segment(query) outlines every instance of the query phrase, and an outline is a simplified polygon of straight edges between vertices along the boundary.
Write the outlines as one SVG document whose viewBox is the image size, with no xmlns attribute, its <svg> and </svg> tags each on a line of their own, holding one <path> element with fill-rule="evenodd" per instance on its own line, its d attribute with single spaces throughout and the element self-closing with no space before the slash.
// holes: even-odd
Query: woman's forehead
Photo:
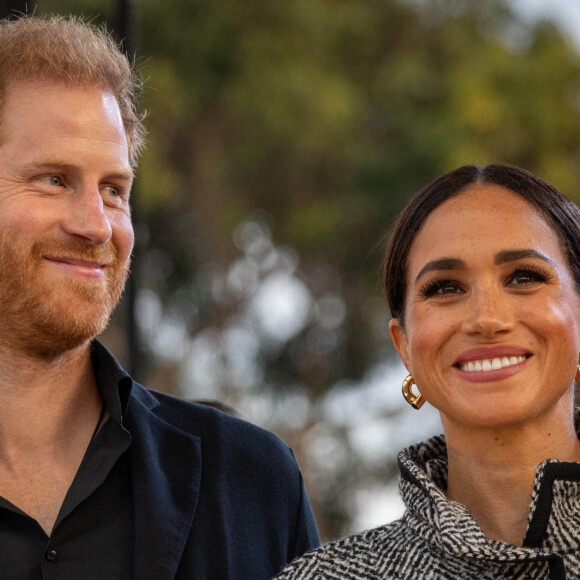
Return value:
<svg viewBox="0 0 580 580">
<path fill-rule="evenodd" d="M 557 234 L 539 211 L 521 196 L 501 186 L 489 184 L 471 186 L 466 190 L 442 203 L 429 214 L 412 243 L 408 258 L 409 278 L 412 279 L 426 261 L 445 258 L 493 259 L 494 255 L 502 251 L 528 248 L 549 253 L 555 253 L 558 259 L 563 259 Z"/>
</svg>

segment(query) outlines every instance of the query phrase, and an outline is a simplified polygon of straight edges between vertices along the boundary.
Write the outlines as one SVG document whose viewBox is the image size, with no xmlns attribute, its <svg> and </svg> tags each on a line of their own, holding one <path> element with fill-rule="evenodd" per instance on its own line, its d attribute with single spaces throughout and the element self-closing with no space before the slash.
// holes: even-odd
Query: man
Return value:
<svg viewBox="0 0 580 580">
<path fill-rule="evenodd" d="M 134 167 L 143 141 L 143 129 L 134 104 L 137 84 L 129 63 L 105 32 L 73 19 L 24 18 L 0 22 L 0 295 L 2 302 L 0 341 L 0 578 L 151 579 L 257 580 L 271 578 L 283 565 L 319 542 L 300 473 L 290 451 L 273 435 L 217 411 L 146 390 L 134 382 L 94 337 L 104 329 L 126 281 L 133 241 L 129 202 Z"/>
</svg>

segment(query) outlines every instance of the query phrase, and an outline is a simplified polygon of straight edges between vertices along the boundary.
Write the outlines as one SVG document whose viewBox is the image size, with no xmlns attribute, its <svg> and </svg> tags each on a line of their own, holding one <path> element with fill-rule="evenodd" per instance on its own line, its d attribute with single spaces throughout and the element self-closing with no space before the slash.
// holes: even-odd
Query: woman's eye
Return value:
<svg viewBox="0 0 580 580">
<path fill-rule="evenodd" d="M 434 294 L 438 294 L 444 295 L 451 294 L 455 294 L 459 292 L 459 290 L 456 285 L 452 284 L 448 284 L 440 286 L 435 290 Z"/>
<path fill-rule="evenodd" d="M 426 297 L 451 296 L 463 293 L 463 291 L 459 284 L 454 281 L 448 280 L 441 281 L 437 281 L 426 284 L 421 290 L 421 294 Z"/>
<path fill-rule="evenodd" d="M 543 272 L 539 270 L 523 269 L 518 269 L 512 273 L 508 280 L 508 285 L 513 286 L 529 285 L 529 284 L 545 282 L 548 280 L 548 276 Z"/>
</svg>

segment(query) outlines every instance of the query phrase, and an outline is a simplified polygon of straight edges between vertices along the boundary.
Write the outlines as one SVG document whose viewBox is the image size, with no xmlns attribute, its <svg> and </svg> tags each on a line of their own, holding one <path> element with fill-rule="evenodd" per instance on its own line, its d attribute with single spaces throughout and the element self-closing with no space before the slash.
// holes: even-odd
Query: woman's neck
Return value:
<svg viewBox="0 0 580 580">
<path fill-rule="evenodd" d="M 580 445 L 571 418 L 567 422 L 548 415 L 531 424 L 489 429 L 463 428 L 442 417 L 446 437 L 449 463 L 447 496 L 467 507 L 487 537 L 516 545 L 522 545 L 528 524 L 529 509 L 537 466 L 548 458 L 564 461 L 580 461 Z"/>
</svg>

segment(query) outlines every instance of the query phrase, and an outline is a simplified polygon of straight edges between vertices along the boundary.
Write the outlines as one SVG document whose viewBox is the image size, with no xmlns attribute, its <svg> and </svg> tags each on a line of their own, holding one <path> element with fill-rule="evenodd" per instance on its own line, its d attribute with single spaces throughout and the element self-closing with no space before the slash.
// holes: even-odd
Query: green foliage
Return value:
<svg viewBox="0 0 580 580">
<path fill-rule="evenodd" d="M 139 281 L 148 305 L 161 313 L 143 325 L 153 374 L 144 381 L 155 384 L 168 368 L 184 368 L 192 361 L 205 371 L 182 371 L 176 380 L 182 393 L 197 394 L 207 382 L 216 397 L 249 411 L 271 400 L 271 411 L 262 423 L 280 430 L 300 448 L 316 434 L 321 406 L 343 381 L 362 386 L 371 370 L 389 356 L 385 313 L 377 283 L 382 235 L 408 198 L 428 180 L 463 163 L 509 162 L 535 171 L 578 200 L 580 133 L 580 55 L 553 25 L 543 22 L 532 27 L 517 19 L 504 0 L 297 0 L 278 2 L 267 0 L 144 0 L 136 2 L 150 136 L 136 188 L 137 213 L 148 236 L 141 250 Z M 348 525 L 350 504 L 343 498 L 362 482 L 390 476 L 393 467 L 364 466 L 353 451 L 318 487 L 327 494 L 316 502 L 321 525 L 332 536 Z M 305 324 L 293 334 L 273 339 L 255 314 L 255 296 L 278 276 L 283 276 L 309 295 Z M 76 12 L 115 22 L 115 3 L 98 0 L 46 0 L 38 3 L 40 12 Z M 287 426 L 289 412 L 275 414 L 291 398 L 305 402 L 304 417 Z M 346 431 L 331 424 L 323 427 L 348 450 Z M 244 353 L 243 379 L 235 352 Z M 342 522 L 339 527 L 324 527 L 329 520 Z"/>
</svg>

